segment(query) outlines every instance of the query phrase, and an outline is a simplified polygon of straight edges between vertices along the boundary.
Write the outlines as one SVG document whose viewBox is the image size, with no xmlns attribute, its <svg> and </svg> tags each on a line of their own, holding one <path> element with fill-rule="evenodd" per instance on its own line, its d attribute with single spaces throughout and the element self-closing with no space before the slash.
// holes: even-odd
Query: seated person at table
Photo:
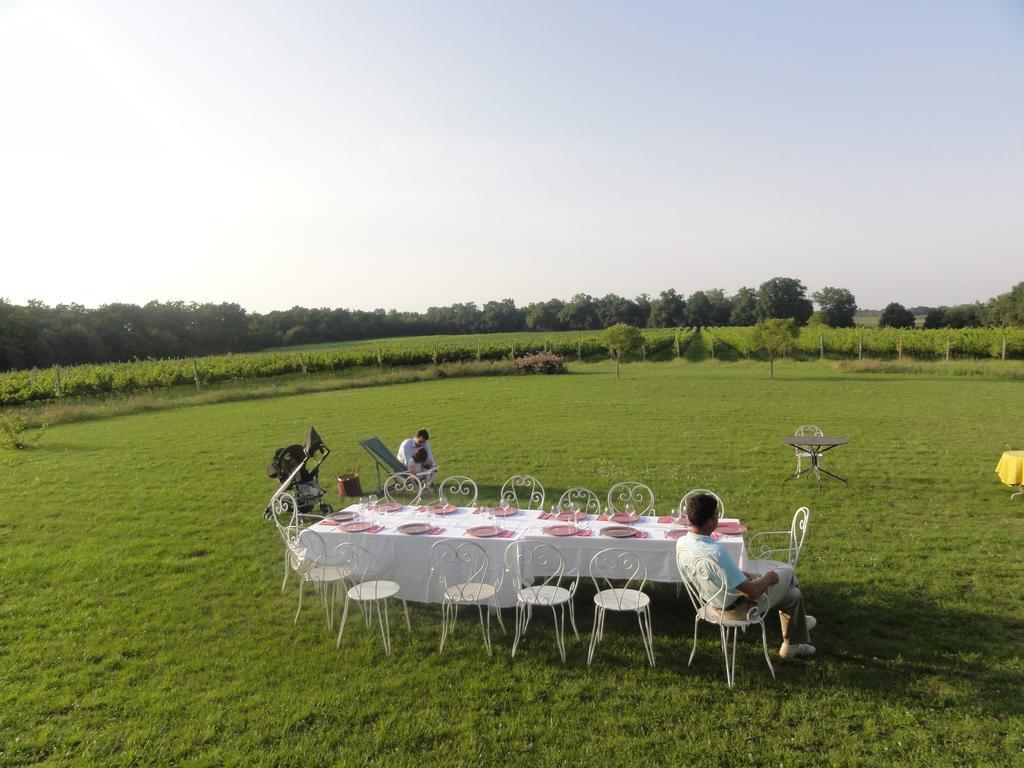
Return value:
<svg viewBox="0 0 1024 768">
<path fill-rule="evenodd" d="M 432 485 L 434 476 L 437 471 L 437 464 L 429 444 L 429 432 L 425 429 L 419 429 L 414 437 L 404 440 L 399 447 L 396 457 L 402 464 L 406 466 L 410 473 L 416 474 L 424 484 Z M 416 456 L 421 449 L 424 453 L 424 460 L 417 460 Z"/>
<path fill-rule="evenodd" d="M 789 566 L 783 566 L 759 576 L 741 571 L 727 550 L 710 536 L 718 526 L 719 515 L 717 502 L 712 496 L 701 494 L 687 500 L 686 512 L 691 532 L 677 541 L 677 559 L 680 563 L 698 557 L 709 557 L 721 567 L 727 582 L 724 615 L 742 619 L 755 603 L 763 616 L 773 608 L 778 610 L 784 640 L 778 653 L 784 658 L 814 654 L 816 649 L 809 642 L 809 632 L 816 624 L 814 617 L 805 614 L 804 602 L 793 571 Z M 703 599 L 709 599 L 712 595 L 702 594 Z"/>
</svg>

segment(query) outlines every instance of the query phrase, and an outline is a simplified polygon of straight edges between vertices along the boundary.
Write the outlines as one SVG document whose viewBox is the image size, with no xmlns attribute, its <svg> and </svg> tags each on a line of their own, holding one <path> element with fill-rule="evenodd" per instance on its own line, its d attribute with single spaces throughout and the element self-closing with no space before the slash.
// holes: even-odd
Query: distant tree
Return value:
<svg viewBox="0 0 1024 768">
<path fill-rule="evenodd" d="M 631 324 L 641 326 L 646 318 L 639 313 L 639 309 L 633 301 L 614 294 L 608 294 L 595 302 L 597 314 L 602 328 L 621 323 Z"/>
<path fill-rule="evenodd" d="M 600 319 L 597 313 L 597 305 L 593 298 L 587 294 L 580 293 L 573 296 L 558 315 L 567 330 L 595 330 L 601 327 Z"/>
<path fill-rule="evenodd" d="M 673 289 L 669 289 L 660 293 L 658 299 L 652 300 L 648 325 L 653 328 L 664 328 L 681 327 L 686 324 L 686 304 L 683 298 Z"/>
<path fill-rule="evenodd" d="M 853 327 L 857 307 L 855 297 L 847 288 L 825 287 L 812 294 L 813 301 L 818 304 L 822 322 L 827 325 L 836 328 Z"/>
<path fill-rule="evenodd" d="M 981 312 L 981 318 L 986 325 L 993 326 L 1024 326 L 1024 281 L 1015 285 L 1009 292 L 993 298 Z"/>
<path fill-rule="evenodd" d="M 766 353 L 769 357 L 770 367 L 770 378 L 774 378 L 774 359 L 784 356 L 791 350 L 797 331 L 797 327 L 795 321 L 791 319 L 767 319 L 760 322 L 756 328 L 753 341 L 755 348 Z"/>
<path fill-rule="evenodd" d="M 904 306 L 896 302 L 892 302 L 883 309 L 879 321 L 879 327 L 908 328 L 915 328 L 915 316 Z"/>
<path fill-rule="evenodd" d="M 619 377 L 619 366 L 623 356 L 640 348 L 643 343 L 642 335 L 636 327 L 623 323 L 619 323 L 604 330 L 600 337 L 600 343 L 609 349 L 616 362 L 616 376 Z"/>
<path fill-rule="evenodd" d="M 645 293 L 641 293 L 632 301 L 636 306 L 638 320 L 635 324 L 639 327 L 647 327 L 651 312 L 651 299 L 649 295 Z"/>
<path fill-rule="evenodd" d="M 558 331 L 563 330 L 564 326 L 560 318 L 560 314 L 565 307 L 565 303 L 558 299 L 552 299 L 546 302 L 531 303 L 526 309 L 526 327 L 532 331 Z"/>
<path fill-rule="evenodd" d="M 517 308 L 513 299 L 507 298 L 501 301 L 491 301 L 484 304 L 481 314 L 481 329 L 485 332 L 513 332 L 522 330 L 525 326 L 525 313 Z"/>
<path fill-rule="evenodd" d="M 713 325 L 713 305 L 706 293 L 701 290 L 697 290 L 686 299 L 686 320 L 688 326 L 695 327 L 704 327 Z"/>
<path fill-rule="evenodd" d="M 742 286 L 730 300 L 731 306 L 728 324 L 735 326 L 751 326 L 756 324 L 757 320 L 756 308 L 757 298 L 757 293 L 754 289 Z"/>
<path fill-rule="evenodd" d="M 806 288 L 799 280 L 792 278 L 776 277 L 762 283 L 757 292 L 756 314 L 759 320 L 792 318 L 800 325 L 805 324 L 813 312 L 812 302 L 806 297 Z"/>
<path fill-rule="evenodd" d="M 935 329 L 947 327 L 946 320 L 945 307 L 933 307 L 926 315 L 923 325 L 925 329 Z"/>
</svg>

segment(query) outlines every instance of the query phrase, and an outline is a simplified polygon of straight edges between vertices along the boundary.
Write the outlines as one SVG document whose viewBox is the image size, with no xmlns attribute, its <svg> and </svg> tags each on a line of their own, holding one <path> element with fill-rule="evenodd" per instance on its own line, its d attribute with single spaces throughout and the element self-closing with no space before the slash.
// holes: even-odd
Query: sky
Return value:
<svg viewBox="0 0 1024 768">
<path fill-rule="evenodd" d="M 579 293 L 635 295 L 755 286 L 774 276 L 797 277 L 812 292 L 828 285 L 849 288 L 861 307 L 956 304 L 989 299 L 1024 278 L 1024 2 L 1007 0 L 798 2 L 301 2 L 0 0 L 0 296 L 16 303 L 235 302 L 256 313 L 301 306 L 422 311 L 431 306 L 514 298 L 516 305 Z"/>
</svg>

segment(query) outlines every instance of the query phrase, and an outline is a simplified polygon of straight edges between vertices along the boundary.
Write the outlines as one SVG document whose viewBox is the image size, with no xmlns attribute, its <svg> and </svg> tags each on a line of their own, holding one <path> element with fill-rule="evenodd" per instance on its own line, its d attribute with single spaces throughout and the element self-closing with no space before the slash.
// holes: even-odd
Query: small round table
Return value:
<svg viewBox="0 0 1024 768">
<path fill-rule="evenodd" d="M 1011 450 L 1003 453 L 995 470 L 1002 482 L 1007 485 L 1019 489 L 1011 495 L 1011 499 L 1024 495 L 1024 450 Z"/>
</svg>

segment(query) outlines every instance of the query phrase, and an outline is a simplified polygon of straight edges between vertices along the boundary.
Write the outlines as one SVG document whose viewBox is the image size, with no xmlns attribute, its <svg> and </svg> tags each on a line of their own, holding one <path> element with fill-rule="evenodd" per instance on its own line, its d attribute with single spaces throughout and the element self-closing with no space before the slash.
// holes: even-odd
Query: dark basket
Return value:
<svg viewBox="0 0 1024 768">
<path fill-rule="evenodd" d="M 349 473 L 349 474 L 337 476 L 337 483 L 338 495 L 341 497 L 359 497 L 363 495 L 360 480 L 358 473 Z"/>
</svg>

